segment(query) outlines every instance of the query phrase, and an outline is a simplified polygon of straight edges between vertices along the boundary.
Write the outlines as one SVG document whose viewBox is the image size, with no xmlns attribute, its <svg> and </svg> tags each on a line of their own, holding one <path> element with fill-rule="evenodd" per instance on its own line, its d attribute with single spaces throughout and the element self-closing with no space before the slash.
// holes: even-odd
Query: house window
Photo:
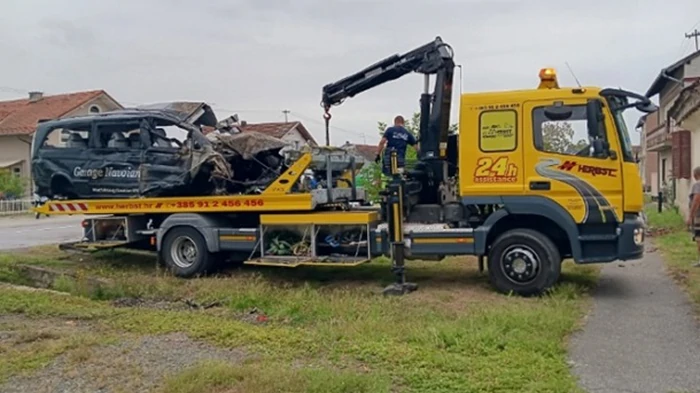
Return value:
<svg viewBox="0 0 700 393">
<path fill-rule="evenodd" d="M 666 159 L 664 158 L 665 159 L 661 159 L 661 180 L 662 184 L 666 183 Z"/>
<path fill-rule="evenodd" d="M 100 107 L 96 105 L 91 105 L 89 109 L 89 113 L 100 113 L 101 111 Z"/>
<path fill-rule="evenodd" d="M 21 167 L 17 166 L 13 168 L 13 175 L 17 177 L 21 177 Z"/>
</svg>

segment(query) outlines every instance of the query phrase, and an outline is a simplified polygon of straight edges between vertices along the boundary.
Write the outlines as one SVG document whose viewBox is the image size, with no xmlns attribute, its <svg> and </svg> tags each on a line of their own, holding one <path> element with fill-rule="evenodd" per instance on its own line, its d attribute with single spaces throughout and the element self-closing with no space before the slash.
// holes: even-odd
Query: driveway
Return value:
<svg viewBox="0 0 700 393">
<path fill-rule="evenodd" d="M 580 378 L 581 386 L 590 393 L 700 392 L 700 330 L 688 298 L 666 273 L 662 259 L 658 252 L 648 252 L 642 260 L 623 263 L 618 262 L 605 265 L 598 285 L 594 292 L 594 307 L 586 322 L 582 332 L 574 337 L 571 346 L 571 356 L 574 372 Z"/>
</svg>

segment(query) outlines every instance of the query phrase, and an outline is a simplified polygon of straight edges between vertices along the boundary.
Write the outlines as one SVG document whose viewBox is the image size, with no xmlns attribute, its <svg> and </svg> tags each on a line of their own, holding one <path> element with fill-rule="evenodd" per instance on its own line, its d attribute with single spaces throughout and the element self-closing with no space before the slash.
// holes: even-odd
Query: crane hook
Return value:
<svg viewBox="0 0 700 393">
<path fill-rule="evenodd" d="M 330 106 L 324 106 L 324 112 L 323 117 L 325 121 L 325 132 L 326 146 L 330 146 L 330 140 L 329 125 L 331 117 L 332 117 L 329 111 L 330 110 Z"/>
</svg>

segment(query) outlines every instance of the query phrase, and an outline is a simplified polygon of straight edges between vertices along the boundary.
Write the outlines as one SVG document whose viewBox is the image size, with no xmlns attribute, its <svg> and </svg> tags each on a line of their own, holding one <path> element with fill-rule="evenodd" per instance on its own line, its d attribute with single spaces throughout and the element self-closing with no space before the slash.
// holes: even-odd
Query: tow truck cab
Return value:
<svg viewBox="0 0 700 393">
<path fill-rule="evenodd" d="M 631 106 L 643 111 L 653 110 L 649 102 L 636 94 L 620 90 L 589 87 L 560 88 L 553 68 L 540 71 L 540 84 L 537 89 L 467 94 L 460 96 L 459 178 L 459 196 L 462 203 L 472 215 L 477 256 L 486 254 L 496 237 L 513 228 L 529 228 L 544 234 L 554 242 L 563 258 L 573 258 L 578 264 L 642 258 L 644 234 L 642 221 L 643 195 L 641 179 L 622 112 Z M 634 98 L 640 103 L 627 103 Z"/>
</svg>

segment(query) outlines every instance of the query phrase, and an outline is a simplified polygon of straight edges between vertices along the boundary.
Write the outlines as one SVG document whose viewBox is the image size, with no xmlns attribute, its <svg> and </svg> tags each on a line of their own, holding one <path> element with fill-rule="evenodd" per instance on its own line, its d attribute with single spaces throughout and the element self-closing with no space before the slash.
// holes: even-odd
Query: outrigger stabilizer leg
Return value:
<svg viewBox="0 0 700 393">
<path fill-rule="evenodd" d="M 392 179 L 388 187 L 388 197 L 386 205 L 389 230 L 389 236 L 391 240 L 391 247 L 392 271 L 396 277 L 396 282 L 383 290 L 384 295 L 401 295 L 417 290 L 417 284 L 406 282 L 405 275 L 405 266 L 404 262 L 405 252 L 405 247 L 403 225 L 403 177 L 399 172 L 396 151 L 392 151 L 391 156 L 391 167 Z"/>
</svg>

